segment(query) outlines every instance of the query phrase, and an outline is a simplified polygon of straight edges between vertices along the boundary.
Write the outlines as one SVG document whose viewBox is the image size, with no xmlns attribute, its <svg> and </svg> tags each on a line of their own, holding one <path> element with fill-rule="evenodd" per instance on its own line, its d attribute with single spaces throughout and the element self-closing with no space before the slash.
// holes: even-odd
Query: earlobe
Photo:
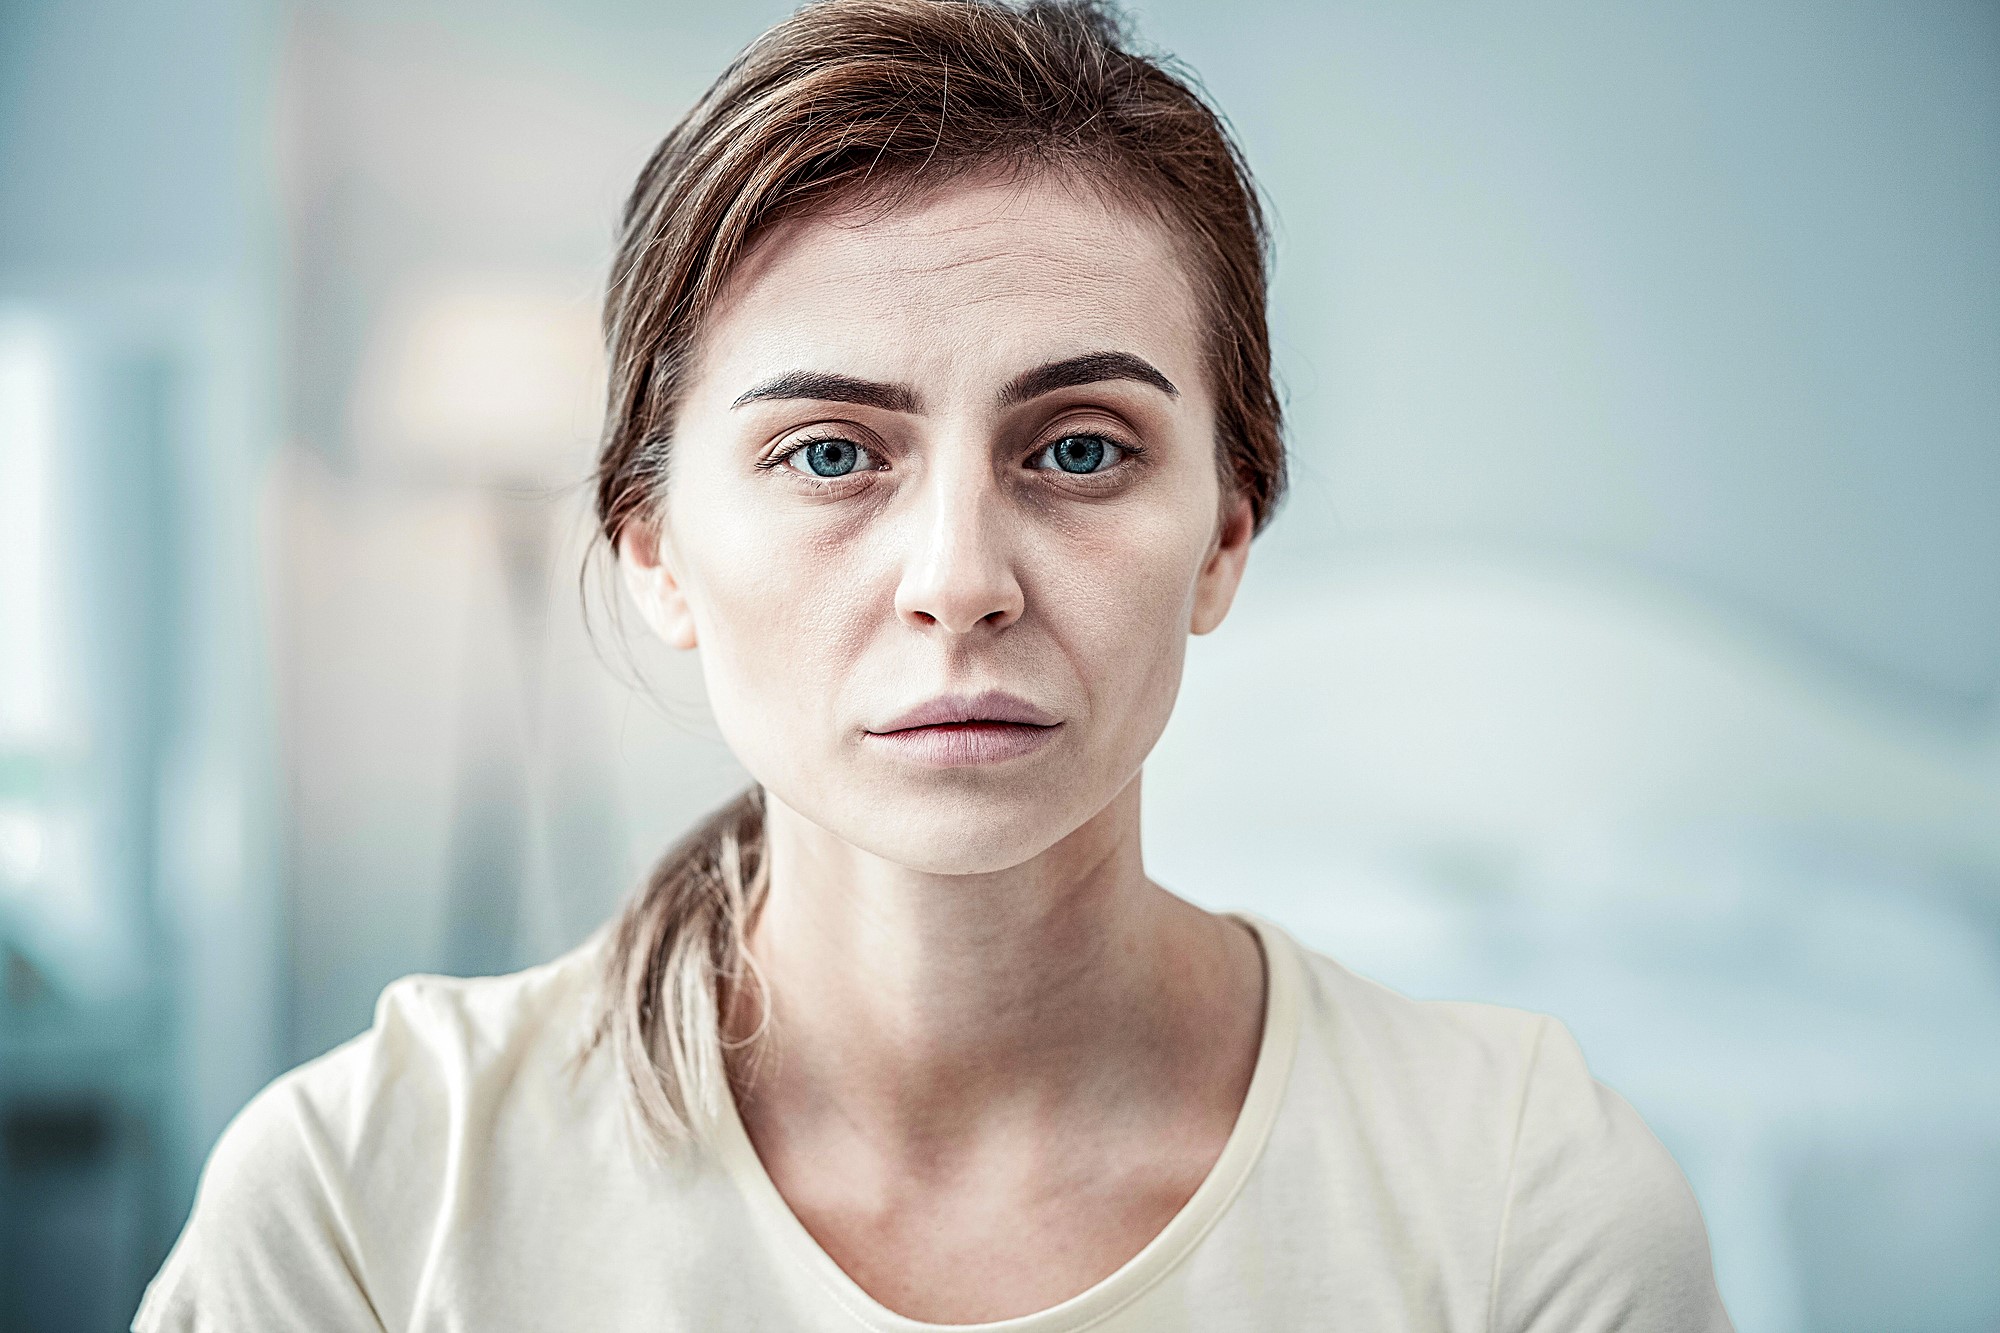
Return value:
<svg viewBox="0 0 2000 1333">
<path fill-rule="evenodd" d="M 1198 576 L 1189 630 L 1195 635 L 1207 634 L 1219 626 L 1228 612 L 1241 581 L 1255 529 L 1254 509 L 1246 496 L 1232 498 L 1225 508 L 1207 559 Z"/>
<path fill-rule="evenodd" d="M 666 558 L 665 544 L 654 524 L 633 524 L 621 537 L 618 544 L 618 562 L 626 591 L 649 626 L 668 646 L 689 651 L 698 645 L 694 621 L 684 593 Z"/>
</svg>

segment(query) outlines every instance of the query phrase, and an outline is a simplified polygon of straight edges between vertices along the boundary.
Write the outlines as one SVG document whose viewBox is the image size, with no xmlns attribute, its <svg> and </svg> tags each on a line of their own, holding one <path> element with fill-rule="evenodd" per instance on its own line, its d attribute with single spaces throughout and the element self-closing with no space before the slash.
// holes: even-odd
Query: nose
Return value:
<svg viewBox="0 0 2000 1333">
<path fill-rule="evenodd" d="M 1009 523 L 1002 498 L 968 478 L 939 476 L 930 488 L 917 522 L 918 537 L 906 562 L 895 598 L 896 613 L 905 623 L 924 631 L 942 630 L 959 636 L 983 626 L 1003 630 L 1021 617 L 1025 596 L 1016 575 L 1009 540 Z"/>
</svg>

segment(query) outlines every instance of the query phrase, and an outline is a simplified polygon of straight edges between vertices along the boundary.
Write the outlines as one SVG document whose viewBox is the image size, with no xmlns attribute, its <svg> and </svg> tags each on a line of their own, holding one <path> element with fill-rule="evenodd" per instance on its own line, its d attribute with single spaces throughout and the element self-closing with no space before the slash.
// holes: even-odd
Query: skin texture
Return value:
<svg viewBox="0 0 2000 1333">
<path fill-rule="evenodd" d="M 1219 481 L 1199 303 L 1184 263 L 1161 226 L 1062 179 L 978 177 L 895 208 L 796 219 L 761 239 L 710 322 L 675 428 L 676 451 L 655 524 L 626 538 L 619 555 L 632 596 L 663 640 L 698 652 L 720 730 L 767 793 L 772 890 L 749 943 L 771 986 L 768 1015 L 734 1005 L 732 1031 L 769 1021 L 762 1058 L 737 1087 L 744 1124 L 779 1192 L 826 1251 L 880 1303 L 914 1318 L 956 1324 L 1024 1315 L 1079 1293 L 1124 1264 L 1185 1204 L 1223 1147 L 1249 1084 L 1262 1022 L 1262 963 L 1250 932 L 1150 883 L 1139 855 L 1139 773 L 1175 702 L 1187 636 L 1217 627 L 1238 587 L 1252 534 L 1251 510 Z M 913 705 L 990 688 L 1024 699 L 1048 725 L 1028 754 L 953 768 L 924 763 L 879 734 Z M 1171 385 L 1116 377 L 1007 400 L 1034 368 L 1102 352 L 1138 358 Z M 866 403 L 790 397 L 802 371 L 892 387 Z M 1078 434 L 1109 444 L 1092 473 L 1064 472 L 1048 446 Z M 856 467 L 832 481 L 816 477 L 802 441 L 834 439 Z"/>
</svg>

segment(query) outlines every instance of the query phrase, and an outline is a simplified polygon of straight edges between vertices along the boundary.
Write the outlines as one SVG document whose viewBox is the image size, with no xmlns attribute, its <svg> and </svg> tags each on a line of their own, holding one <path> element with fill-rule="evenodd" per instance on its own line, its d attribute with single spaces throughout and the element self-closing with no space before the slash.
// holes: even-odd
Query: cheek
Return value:
<svg viewBox="0 0 2000 1333">
<path fill-rule="evenodd" d="M 681 520 L 684 583 L 697 630 L 705 679 L 717 720 L 731 736 L 761 730 L 765 722 L 823 712 L 827 695 L 869 640 L 865 619 L 872 591 L 860 585 L 861 572 L 838 533 L 771 520 L 743 497 L 706 498 L 689 488 Z"/>
<path fill-rule="evenodd" d="M 1094 710 L 1114 725 L 1144 725 L 1149 719 L 1162 726 L 1177 689 L 1193 605 L 1196 576 L 1206 552 L 1209 526 L 1191 511 L 1137 509 L 1120 524 L 1084 523 L 1059 539 L 1060 552 L 1052 552 L 1040 584 L 1041 598 L 1094 698 Z"/>
</svg>

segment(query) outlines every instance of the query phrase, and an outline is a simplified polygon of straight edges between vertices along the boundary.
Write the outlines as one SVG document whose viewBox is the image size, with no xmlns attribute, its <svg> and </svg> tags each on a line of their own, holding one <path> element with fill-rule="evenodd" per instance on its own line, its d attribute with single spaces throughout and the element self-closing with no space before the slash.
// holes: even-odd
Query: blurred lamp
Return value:
<svg viewBox="0 0 2000 1333">
<path fill-rule="evenodd" d="M 559 486 L 587 475 L 589 442 L 595 438 L 604 374 L 595 308 L 582 283 L 511 275 L 491 275 L 424 284 L 391 303 L 363 359 L 355 399 L 354 441 L 370 469 L 451 484 L 509 488 Z"/>
</svg>

